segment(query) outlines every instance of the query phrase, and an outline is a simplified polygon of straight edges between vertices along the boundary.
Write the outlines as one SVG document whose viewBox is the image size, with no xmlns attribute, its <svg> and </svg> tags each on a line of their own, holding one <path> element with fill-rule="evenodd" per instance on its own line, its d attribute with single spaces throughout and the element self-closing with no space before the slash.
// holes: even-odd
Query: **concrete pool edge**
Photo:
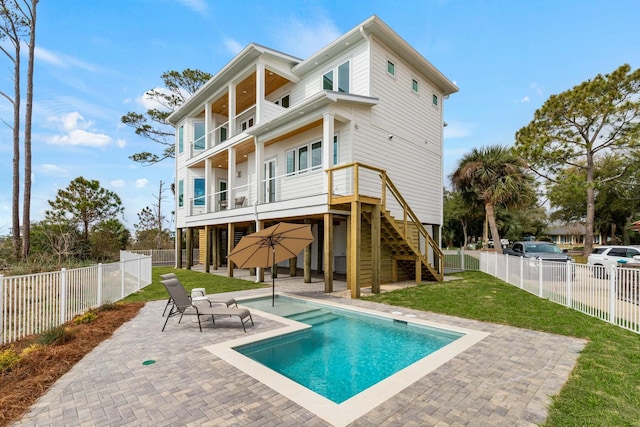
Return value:
<svg viewBox="0 0 640 427">
<path fill-rule="evenodd" d="M 311 326 L 302 323 L 255 309 L 250 310 L 263 317 L 282 323 L 284 327 L 266 332 L 204 347 L 206 350 L 292 401 L 333 425 L 344 426 L 359 418 L 377 406 L 386 401 L 436 369 L 490 335 L 489 333 L 420 319 L 412 316 L 404 316 L 400 313 L 389 313 L 296 295 L 292 295 L 281 293 L 280 295 L 336 308 L 384 318 L 400 320 L 404 322 L 463 333 L 462 337 L 448 345 L 390 376 L 340 404 L 337 404 L 234 350 L 235 347 L 306 329 Z M 237 301 L 242 305 L 242 300 Z"/>
</svg>

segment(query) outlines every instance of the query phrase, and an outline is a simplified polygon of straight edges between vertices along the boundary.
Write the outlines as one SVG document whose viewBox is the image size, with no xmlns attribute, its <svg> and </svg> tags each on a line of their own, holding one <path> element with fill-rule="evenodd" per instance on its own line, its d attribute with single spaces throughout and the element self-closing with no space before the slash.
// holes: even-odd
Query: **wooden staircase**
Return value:
<svg viewBox="0 0 640 427">
<path fill-rule="evenodd" d="M 358 203 L 362 223 L 373 229 L 379 226 L 379 236 L 380 244 L 384 249 L 384 253 L 391 257 L 391 282 L 398 282 L 400 270 L 404 273 L 402 276 L 413 278 L 418 282 L 426 280 L 443 281 L 443 255 L 437 243 L 426 230 L 387 175 L 384 170 L 359 163 L 354 163 L 329 169 L 329 188 L 334 189 L 329 195 L 329 205 L 333 208 L 353 211 L 353 203 Z M 379 180 L 379 185 L 372 184 L 375 180 Z M 379 222 L 375 217 L 379 211 Z M 347 186 L 343 183 L 351 181 Z"/>
</svg>

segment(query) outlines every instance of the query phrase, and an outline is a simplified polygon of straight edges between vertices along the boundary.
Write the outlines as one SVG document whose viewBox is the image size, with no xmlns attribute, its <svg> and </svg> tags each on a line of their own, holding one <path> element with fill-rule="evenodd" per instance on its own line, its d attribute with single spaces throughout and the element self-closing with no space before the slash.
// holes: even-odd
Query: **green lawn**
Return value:
<svg viewBox="0 0 640 427">
<path fill-rule="evenodd" d="M 172 267 L 154 267 L 152 271 L 152 284 L 133 294 L 124 299 L 124 302 L 132 302 L 149 301 L 163 299 L 168 299 L 168 294 L 161 281 L 160 274 L 175 273 L 188 291 L 193 288 L 205 288 L 208 295 L 209 294 L 238 291 L 267 287 L 271 286 L 264 283 L 259 283 L 233 278 L 224 277 L 190 270 L 180 269 L 176 269 Z"/>
<path fill-rule="evenodd" d="M 581 354 L 567 383 L 553 400 L 546 426 L 640 426 L 640 336 L 607 323 L 530 294 L 483 273 L 475 272 L 457 273 L 461 280 L 422 285 L 368 297 L 367 300 L 472 319 L 587 339 L 589 342 Z"/>
</svg>

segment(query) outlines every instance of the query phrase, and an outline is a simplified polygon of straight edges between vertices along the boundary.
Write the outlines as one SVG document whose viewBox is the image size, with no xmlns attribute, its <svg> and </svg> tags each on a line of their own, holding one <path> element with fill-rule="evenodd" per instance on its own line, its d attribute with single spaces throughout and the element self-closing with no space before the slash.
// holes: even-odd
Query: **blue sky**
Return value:
<svg viewBox="0 0 640 427">
<path fill-rule="evenodd" d="M 515 132 L 530 122 L 536 109 L 552 94 L 562 92 L 599 73 L 607 73 L 628 62 L 634 69 L 640 67 L 640 2 L 633 0 L 456 1 L 452 0 L 386 1 L 216 0 L 41 0 L 38 10 L 37 47 L 34 105 L 32 219 L 39 220 L 58 190 L 78 176 L 98 180 L 102 186 L 118 194 L 124 200 L 126 225 L 132 228 L 141 209 L 154 202 L 160 180 L 169 183 L 173 181 L 173 161 L 143 168 L 128 158 L 131 154 L 154 147 L 121 124 L 120 117 L 130 111 L 145 112 L 144 91 L 161 86 L 160 76 L 164 71 L 197 68 L 214 74 L 251 41 L 303 58 L 305 58 L 375 13 L 461 88 L 445 102 L 445 175 L 450 174 L 460 157 L 472 148 L 493 144 L 512 145 Z M 11 222 L 12 143 L 9 129 L 0 127 L 0 235 L 8 233 Z M 13 85 L 7 60 L 0 56 L 0 90 L 11 93 Z M 0 98 L 0 118 L 9 122 L 12 113 L 7 102 Z M 166 205 L 174 203 L 168 191 Z"/>
</svg>

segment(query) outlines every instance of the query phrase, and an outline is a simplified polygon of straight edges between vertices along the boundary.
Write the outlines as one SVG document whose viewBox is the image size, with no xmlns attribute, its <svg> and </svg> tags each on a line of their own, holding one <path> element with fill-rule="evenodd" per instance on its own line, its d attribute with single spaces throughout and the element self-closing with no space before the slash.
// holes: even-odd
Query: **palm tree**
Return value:
<svg viewBox="0 0 640 427">
<path fill-rule="evenodd" d="M 458 190 L 470 201 L 483 203 L 486 217 L 489 224 L 496 251 L 502 253 L 495 213 L 496 206 L 511 208 L 528 204 L 535 199 L 532 176 L 525 172 L 526 163 L 509 148 L 497 145 L 487 147 L 475 148 L 460 160 L 456 169 L 450 178 L 454 189 Z"/>
</svg>

